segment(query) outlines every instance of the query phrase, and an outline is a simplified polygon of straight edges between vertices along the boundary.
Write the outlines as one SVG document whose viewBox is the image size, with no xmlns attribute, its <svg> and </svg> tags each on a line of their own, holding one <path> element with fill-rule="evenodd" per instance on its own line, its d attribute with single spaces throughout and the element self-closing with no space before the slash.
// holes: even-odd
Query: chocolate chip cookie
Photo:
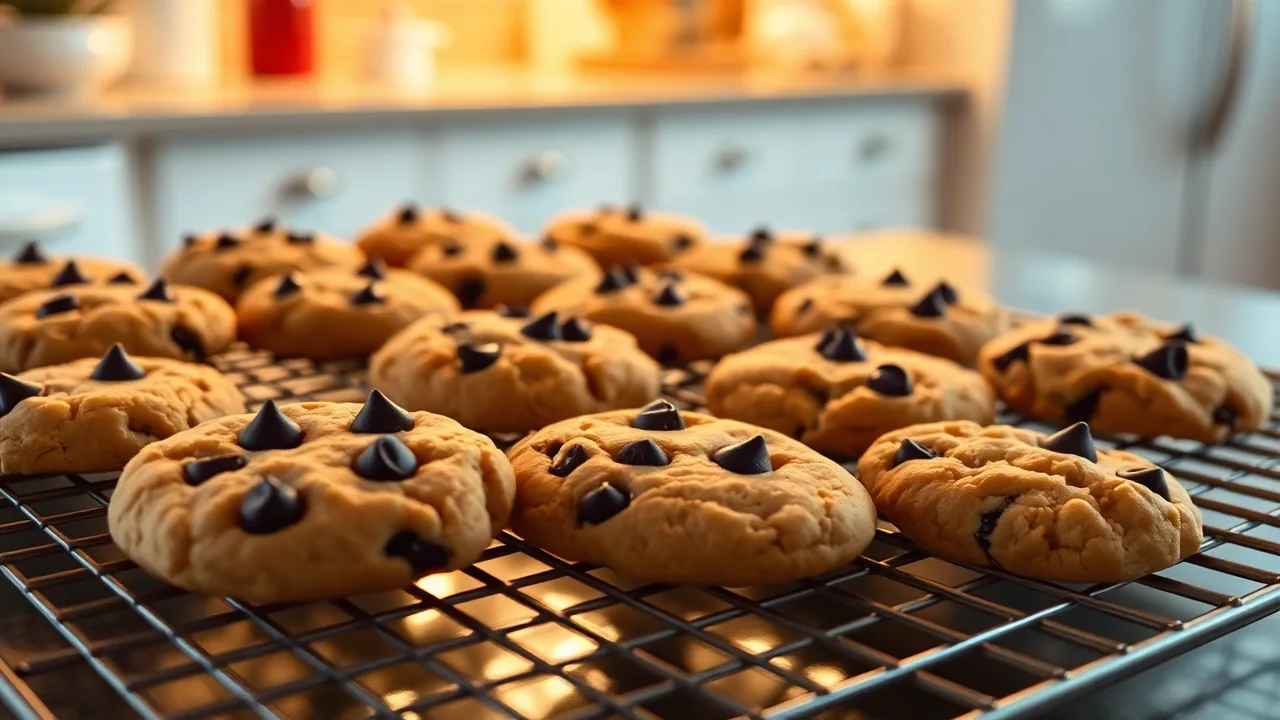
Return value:
<svg viewBox="0 0 1280 720">
<path fill-rule="evenodd" d="M 612 267 L 599 281 L 583 278 L 565 282 L 542 295 L 533 303 L 533 311 L 538 314 L 554 311 L 577 316 L 626 330 L 635 336 L 643 350 L 665 364 L 720 357 L 743 347 L 756 335 L 756 321 L 750 298 L 743 292 L 711 278 L 681 271 L 656 271 L 636 266 Z"/>
<path fill-rule="evenodd" d="M 324 234 L 286 228 L 269 219 L 254 227 L 235 231 L 221 231 L 185 235 L 182 246 L 162 261 L 162 275 L 173 282 L 205 288 L 234 303 L 247 288 L 260 280 L 286 272 L 330 268 L 357 269 L 364 261 L 363 253 L 354 246 Z"/>
<path fill-rule="evenodd" d="M 392 267 L 406 267 L 414 256 L 425 248 L 441 244 L 461 242 L 475 235 L 514 238 L 517 232 L 505 221 L 489 214 L 471 211 L 463 212 L 446 207 L 424 208 L 410 202 L 399 207 L 360 234 L 355 243 L 369 257 L 379 258 Z"/>
<path fill-rule="evenodd" d="M 860 335 L 887 345 L 904 347 L 973 366 L 983 344 L 1009 327 L 1009 312 L 987 298 L 970 293 L 962 294 L 945 281 L 926 286 L 914 283 L 902 272 L 895 270 L 887 276 L 869 279 L 856 279 L 843 276 L 822 277 L 783 293 L 773 307 L 770 324 L 775 336 L 790 336 L 820 331 L 836 322 L 851 324 Z"/>
<path fill-rule="evenodd" d="M 245 411 L 242 396 L 236 385 L 212 367 L 168 359 L 146 357 L 130 358 L 121 345 L 115 344 L 100 359 L 89 358 L 23 372 L 17 376 L 0 373 L 0 474 L 22 474 L 119 470 L 146 444 L 188 429 L 204 421 Z"/>
<path fill-rule="evenodd" d="M 37 242 L 29 242 L 10 260 L 0 262 L 0 303 L 30 291 L 81 284 L 114 284 L 139 285 L 146 283 L 146 273 L 132 264 L 107 259 L 84 257 L 49 257 Z"/>
<path fill-rule="evenodd" d="M 548 240 L 536 244 L 513 240 L 510 235 L 491 234 L 473 235 L 465 241 L 451 241 L 425 248 L 408 264 L 411 270 L 452 290 L 465 309 L 488 309 L 500 305 L 528 305 L 540 294 L 560 283 L 573 278 L 583 278 L 598 282 L 602 272 L 591 257 L 579 249 Z"/>
<path fill-rule="evenodd" d="M 601 266 L 628 264 L 650 265 L 666 263 L 705 242 L 707 234 L 705 228 L 699 221 L 687 216 L 646 210 L 637 204 L 627 206 L 602 205 L 593 213 L 577 211 L 567 213 L 553 220 L 544 231 L 544 237 L 568 245 L 580 248 L 592 255 Z"/>
<path fill-rule="evenodd" d="M 751 297 L 757 312 L 766 315 L 779 295 L 788 290 L 824 275 L 847 275 L 853 270 L 836 248 L 828 246 L 818 234 L 794 231 L 775 233 L 766 227 L 760 227 L 745 237 L 700 245 L 678 256 L 670 265 L 711 277 L 741 289 Z"/>
<path fill-rule="evenodd" d="M 576 418 L 552 425 L 524 439 L 509 451 L 519 487 L 511 525 L 523 538 L 561 557 L 607 566 L 624 575 L 648 581 L 736 586 L 786 582 L 822 573 L 851 561 L 865 549 L 874 535 L 876 515 L 867 493 L 845 469 L 796 441 L 769 430 L 693 412 L 680 413 L 667 401 L 658 401 L 640 410 L 616 411 Z"/>
<path fill-rule="evenodd" d="M 1263 374 L 1244 354 L 1220 340 L 1197 332 L 1190 325 L 1176 326 L 1154 322 L 1136 313 L 1095 316 L 1072 314 L 1030 322 L 994 339 L 982 349 L 979 369 L 1011 408 L 1026 415 L 1050 420 L 1087 421 L 1099 432 L 1129 433 L 1142 436 L 1167 435 L 1214 443 L 1234 431 L 1255 430 L 1264 426 L 1272 408 L 1272 388 Z"/>
<path fill-rule="evenodd" d="M 459 309 L 454 296 L 441 286 L 406 270 L 385 268 L 378 260 L 371 260 L 358 270 L 328 269 L 288 273 L 254 283 L 240 298 L 237 307 L 240 338 L 254 347 L 268 350 L 279 356 L 299 356 L 319 360 L 368 356 L 392 336 L 426 314 L 451 315 Z"/>
<path fill-rule="evenodd" d="M 1089 583 L 1128 581 L 1168 567 L 1196 552 L 1201 542 L 1201 517 L 1186 491 L 1169 473 L 1131 452 L 1096 450 L 1088 424 L 1079 423 L 1048 437 L 1026 430 L 1004 426 L 983 427 L 971 422 L 942 422 L 904 428 L 881 437 L 863 456 L 857 468 L 879 511 L 917 544 L 947 559 L 972 565 L 1000 567 L 1018 575 L 1052 581 Z"/>
<path fill-rule="evenodd" d="M 236 415 L 210 421 L 144 448 L 126 467 L 111 499 L 108 516 L 111 535 L 122 551 L 155 576 L 185 589 L 262 603 L 325 598 L 399 588 L 426 574 L 457 569 L 474 562 L 507 520 L 514 491 L 511 466 L 490 440 L 442 416 L 404 411 L 375 392 L 364 404 L 311 402 L 278 406 L 269 400 L 256 415 Z"/>
<path fill-rule="evenodd" d="M 995 420 L 995 395 L 980 374 L 949 360 L 859 339 L 849 326 L 834 326 L 824 333 L 772 341 L 722 359 L 707 377 L 707 405 L 713 414 L 759 425 L 790 435 L 824 454 L 848 458 L 857 457 L 883 432 L 914 424 L 940 420 L 969 420 L 988 425 Z"/>
<path fill-rule="evenodd" d="M 637 347 L 634 337 L 618 329 L 552 313 L 533 318 L 506 317 L 494 312 L 474 310 L 449 319 L 432 317 L 421 320 L 391 339 L 371 359 L 369 383 L 408 408 L 443 413 L 469 427 L 492 432 L 523 432 L 577 415 L 639 405 L 656 394 L 660 386 L 660 367 Z"/>
<path fill-rule="evenodd" d="M 161 277 L 145 288 L 128 285 L 75 285 L 28 293 L 0 305 L 0 371 L 10 373 L 87 358 L 99 357 L 118 341 L 132 355 L 199 361 L 226 348 L 235 338 L 235 311 L 217 295 L 200 288 L 171 285 Z"/>
</svg>

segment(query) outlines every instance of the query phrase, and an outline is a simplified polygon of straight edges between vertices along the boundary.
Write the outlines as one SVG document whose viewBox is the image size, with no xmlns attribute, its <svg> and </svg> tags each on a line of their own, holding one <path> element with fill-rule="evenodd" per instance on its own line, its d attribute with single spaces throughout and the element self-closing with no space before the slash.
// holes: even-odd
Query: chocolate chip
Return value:
<svg viewBox="0 0 1280 720">
<path fill-rule="evenodd" d="M 891 286 L 908 286 L 910 282 L 900 269 L 894 269 L 891 273 L 882 280 L 882 285 Z"/>
<path fill-rule="evenodd" d="M 542 341 L 557 341 L 562 339 L 562 335 L 558 315 L 555 311 L 550 311 L 525 324 L 521 329 L 521 333 L 527 337 Z"/>
<path fill-rule="evenodd" d="M 42 318 L 75 310 L 80 307 L 78 300 L 75 296 L 63 294 L 55 297 L 42 304 L 35 313 L 37 318 Z"/>
<path fill-rule="evenodd" d="M 166 279 L 162 278 L 158 278 L 138 296 L 137 300 L 145 300 L 170 303 L 175 302 L 175 295 Z"/>
<path fill-rule="evenodd" d="M 464 246 L 456 241 L 451 241 L 442 245 L 442 254 L 446 257 L 452 257 L 460 255 L 464 252 Z"/>
<path fill-rule="evenodd" d="M 38 242 L 33 241 L 25 244 L 19 252 L 13 257 L 13 262 L 19 264 L 43 264 L 48 262 L 48 257 L 46 256 Z"/>
<path fill-rule="evenodd" d="M 1084 395 L 1064 407 L 1064 418 L 1070 423 L 1086 422 L 1092 419 L 1096 411 L 1103 389 L 1099 388 Z"/>
<path fill-rule="evenodd" d="M 983 551 L 987 558 L 997 565 L 1000 565 L 990 555 L 991 542 L 990 537 L 994 532 L 1002 515 L 1016 501 L 1016 496 L 1005 496 L 999 505 L 990 510 L 984 512 L 979 515 L 979 526 L 975 534 L 975 540 Z"/>
<path fill-rule="evenodd" d="M 669 459 L 666 453 L 652 439 L 644 439 L 627 444 L 619 450 L 615 460 L 620 463 L 635 466 L 663 466 L 669 464 Z"/>
<path fill-rule="evenodd" d="M 364 404 L 351 423 L 350 431 L 357 434 L 389 434 L 413 429 L 415 422 L 411 414 L 390 400 L 379 389 L 372 389 Z"/>
<path fill-rule="evenodd" d="M 358 306 L 374 304 L 381 304 L 385 303 L 386 297 L 378 291 L 376 286 L 377 280 L 370 280 L 364 287 L 350 298 L 350 301 L 353 306 Z"/>
<path fill-rule="evenodd" d="M 621 489 L 615 487 L 606 482 L 585 494 L 579 501 L 577 517 L 578 526 L 602 524 L 627 508 L 631 500 L 630 494 Z"/>
<path fill-rule="evenodd" d="M 301 291 L 302 287 L 297 281 L 293 272 L 287 272 L 281 276 L 279 283 L 273 293 L 273 296 L 277 299 L 282 299 Z"/>
<path fill-rule="evenodd" d="M 300 446 L 304 439 L 304 433 L 296 422 L 284 415 L 273 400 L 267 400 L 255 416 L 242 430 L 238 436 L 238 444 L 245 449 L 256 451 L 278 449 L 291 449 Z"/>
<path fill-rule="evenodd" d="M 1139 366 L 1161 378 L 1175 381 L 1180 380 L 1186 376 L 1189 366 L 1189 353 L 1184 343 L 1174 342 L 1159 347 L 1134 361 Z"/>
<path fill-rule="evenodd" d="M 585 342 L 591 340 L 592 336 L 592 328 L 591 324 L 576 317 L 570 317 L 563 322 L 561 329 L 561 335 L 563 340 L 567 342 Z"/>
<path fill-rule="evenodd" d="M 445 325 L 441 328 L 441 331 L 447 334 L 457 334 L 469 331 L 470 327 L 470 324 L 466 322 L 452 322 Z"/>
<path fill-rule="evenodd" d="M 187 233 L 182 236 L 182 242 L 185 250 L 194 247 L 199 240 L 198 236 L 192 233 Z"/>
<path fill-rule="evenodd" d="M 129 273 L 125 271 L 121 271 L 112 276 L 107 280 L 108 284 L 128 284 L 132 285 L 137 283 L 137 279 L 135 278 Z"/>
<path fill-rule="evenodd" d="M 381 435 L 356 457 L 352 465 L 354 472 L 364 479 L 378 481 L 400 481 L 413 477 L 418 471 L 418 462 L 416 456 L 396 435 Z"/>
<path fill-rule="evenodd" d="M 1064 328 L 1059 327 L 1055 332 L 1045 337 L 1034 341 L 1041 344 L 1055 346 L 1068 346 L 1073 344 L 1079 340 L 1075 335 L 1069 332 Z"/>
<path fill-rule="evenodd" d="M 528 305 L 522 304 L 513 304 L 499 303 L 493 307 L 493 311 L 499 316 L 507 318 L 528 318 L 531 314 L 531 309 Z"/>
<path fill-rule="evenodd" d="M 314 243 L 316 237 L 314 233 L 306 232 L 291 232 L 286 235 L 286 241 L 290 244 L 302 245 Z"/>
<path fill-rule="evenodd" d="M 1098 458 L 1090 428 L 1086 422 L 1078 422 L 1045 439 L 1040 446 L 1045 449 L 1064 454 L 1075 455 L 1096 463 Z"/>
<path fill-rule="evenodd" d="M 596 286 L 594 292 L 597 294 L 606 294 L 615 292 L 624 289 L 633 283 L 617 268 L 610 268 L 604 275 L 600 282 Z"/>
<path fill-rule="evenodd" d="M 268 216 L 259 222 L 254 228 L 255 232 L 262 234 L 272 233 L 277 228 L 277 221 L 275 217 Z"/>
<path fill-rule="evenodd" d="M 1165 472 L 1159 467 L 1138 467 L 1122 469 L 1116 473 L 1121 478 L 1143 485 L 1167 501 L 1171 500 L 1170 491 Z"/>
<path fill-rule="evenodd" d="M 482 277 L 469 277 L 463 279 L 458 283 L 455 292 L 463 309 L 473 309 L 477 307 L 481 299 L 485 295 L 487 288 L 487 282 Z"/>
<path fill-rule="evenodd" d="M 1192 324 L 1186 323 L 1169 335 L 1165 336 L 1165 341 L 1179 341 L 1187 343 L 1199 343 L 1198 336 Z"/>
<path fill-rule="evenodd" d="M 626 217 L 629 222 L 637 222 L 644 218 L 644 212 L 642 206 L 638 203 L 634 203 L 629 206 L 626 212 Z"/>
<path fill-rule="evenodd" d="M 229 250 L 238 248 L 240 244 L 240 240 L 230 234 L 222 233 L 217 239 L 215 245 L 215 250 Z"/>
<path fill-rule="evenodd" d="M 861 362 L 866 360 L 865 354 L 858 343 L 856 334 L 848 324 L 841 324 L 828 329 L 823 335 L 815 348 L 822 357 L 835 362 Z"/>
<path fill-rule="evenodd" d="M 639 282 L 641 275 L 641 271 L 640 266 L 634 263 L 627 263 L 620 266 L 620 270 L 623 275 L 630 284 L 634 284 Z"/>
<path fill-rule="evenodd" d="M 775 238 L 771 229 L 765 225 L 759 225 L 748 234 L 747 240 L 749 244 L 765 244 L 773 242 Z"/>
<path fill-rule="evenodd" d="M 118 342 L 110 347 L 90 374 L 92 380 L 111 382 L 132 381 L 145 377 L 146 372 L 132 361 L 126 353 L 122 344 Z"/>
<path fill-rule="evenodd" d="M 500 241 L 493 246 L 491 253 L 492 260 L 496 263 L 508 263 L 516 261 L 519 257 L 519 253 L 514 246 L 504 241 Z"/>
<path fill-rule="evenodd" d="M 930 318 L 942 317 L 946 314 L 947 304 L 944 294 L 939 288 L 935 287 L 924 296 L 913 306 L 909 310 L 911 314 L 920 317 L 932 317 Z"/>
<path fill-rule="evenodd" d="M 203 362 L 207 356 L 202 343 L 198 335 L 184 327 L 180 326 L 175 326 L 170 333 L 171 339 L 175 344 L 183 353 L 191 355 L 196 361 Z"/>
<path fill-rule="evenodd" d="M 992 364 L 995 369 L 1000 372 L 1004 372 L 1016 361 L 1029 362 L 1029 351 L 1030 343 L 1022 343 L 992 360 Z"/>
<path fill-rule="evenodd" d="M 552 475 L 559 477 L 566 477 L 587 460 L 588 456 L 584 448 L 580 445 L 573 445 L 560 457 L 551 463 L 548 470 Z"/>
<path fill-rule="evenodd" d="M 694 238 L 687 234 L 683 233 L 674 235 L 671 241 L 671 245 L 674 250 L 678 252 L 682 252 L 692 247 L 695 243 Z"/>
<path fill-rule="evenodd" d="M 680 363 L 680 355 L 678 350 L 674 344 L 666 343 L 660 347 L 655 358 L 660 364 L 667 365 L 674 365 Z"/>
<path fill-rule="evenodd" d="M 674 307 L 683 305 L 687 299 L 684 293 L 680 289 L 677 282 L 668 282 L 657 294 L 653 296 L 652 301 L 655 305 L 667 307 Z"/>
<path fill-rule="evenodd" d="M 450 223 L 457 224 L 463 221 L 462 215 L 450 207 L 446 206 L 442 206 L 439 211 L 442 219 Z"/>
<path fill-rule="evenodd" d="M 465 373 L 477 372 L 485 369 L 497 362 L 501 353 L 501 346 L 496 343 L 475 344 L 471 343 L 460 343 L 457 348 L 457 352 L 461 371 Z"/>
<path fill-rule="evenodd" d="M 658 399 L 646 406 L 636 415 L 631 424 L 634 428 L 653 431 L 671 431 L 682 430 L 686 427 L 683 417 L 675 406 L 669 401 L 665 399 Z"/>
<path fill-rule="evenodd" d="M 239 510 L 238 518 L 241 529 L 250 534 L 267 534 L 277 532 L 295 524 L 302 519 L 306 511 L 305 496 L 300 495 L 295 489 L 272 477 L 265 477 L 245 494 Z"/>
<path fill-rule="evenodd" d="M 769 247 L 763 243 L 750 243 L 738 254 L 738 260 L 742 263 L 758 263 L 764 260 Z"/>
<path fill-rule="evenodd" d="M 1226 425 L 1233 428 L 1237 418 L 1236 412 L 1224 405 L 1215 409 L 1212 416 L 1213 422 L 1216 424 Z"/>
<path fill-rule="evenodd" d="M 815 303 L 812 298 L 805 298 L 796 308 L 795 312 L 800 313 L 804 313 L 810 310 L 814 307 Z"/>
<path fill-rule="evenodd" d="M 898 449 L 895 453 L 893 460 L 893 466 L 895 467 L 905 462 L 915 460 L 927 460 L 937 457 L 933 451 L 914 440 L 908 438 L 901 441 Z"/>
<path fill-rule="evenodd" d="M 254 273 L 254 267 L 250 264 L 246 263 L 242 263 L 232 276 L 231 280 L 236 288 L 243 288 L 247 286 Z"/>
<path fill-rule="evenodd" d="M 540 242 L 541 247 L 547 252 L 550 253 L 556 252 L 559 248 L 559 243 L 555 238 L 548 234 L 549 235 L 544 235 Z"/>
<path fill-rule="evenodd" d="M 447 547 L 421 538 L 411 531 L 401 531 L 392 536 L 384 548 L 384 554 L 390 557 L 398 557 L 408 561 L 414 574 L 420 576 L 448 566 L 452 553 Z"/>
<path fill-rule="evenodd" d="M 1090 316 L 1083 314 L 1070 313 L 1060 315 L 1058 319 L 1060 324 L 1065 325 L 1079 325 L 1089 327 L 1093 326 L 1092 320 Z"/>
<path fill-rule="evenodd" d="M 68 260 L 57 274 L 51 279 L 50 287 L 58 287 L 79 284 L 88 284 L 91 280 L 82 273 L 74 260 Z"/>
<path fill-rule="evenodd" d="M 400 208 L 396 217 L 399 224 L 405 225 L 415 223 L 418 219 L 419 215 L 419 211 L 416 205 L 412 203 L 407 203 Z"/>
<path fill-rule="evenodd" d="M 370 257 L 357 271 L 357 275 L 366 277 L 377 280 L 382 280 L 386 279 L 386 265 L 381 259 Z"/>
<path fill-rule="evenodd" d="M 894 364 L 886 364 L 878 367 L 868 378 L 867 387 L 882 395 L 898 397 L 909 396 L 913 391 L 913 384 L 912 380 L 902 367 Z"/>
<path fill-rule="evenodd" d="M 805 256 L 811 259 L 821 257 L 823 246 L 823 238 L 819 235 L 813 235 L 809 241 L 802 246 L 802 251 Z"/>
<path fill-rule="evenodd" d="M 0 416 L 9 414 L 23 399 L 40 396 L 43 391 L 43 386 L 39 384 L 29 383 L 7 373 L 0 373 Z"/>
<path fill-rule="evenodd" d="M 756 435 L 751 438 L 725 447 L 716 452 L 712 457 L 713 461 L 722 468 L 737 474 L 748 475 L 755 475 L 771 472 L 772 468 L 767 444 L 763 435 Z"/>
<path fill-rule="evenodd" d="M 183 479 L 189 486 L 200 486 L 216 475 L 241 469 L 247 465 L 247 459 L 241 455 L 224 455 L 190 462 L 183 467 Z"/>
<path fill-rule="evenodd" d="M 945 302 L 949 305 L 955 305 L 958 301 L 958 294 L 954 287 L 945 281 L 941 281 L 935 286 L 935 290 L 941 294 Z"/>
</svg>

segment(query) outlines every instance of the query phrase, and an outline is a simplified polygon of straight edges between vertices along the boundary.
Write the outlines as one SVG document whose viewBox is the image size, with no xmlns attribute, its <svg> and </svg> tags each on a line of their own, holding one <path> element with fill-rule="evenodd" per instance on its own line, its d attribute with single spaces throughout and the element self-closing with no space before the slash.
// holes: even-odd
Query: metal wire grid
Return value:
<svg viewBox="0 0 1280 720">
<path fill-rule="evenodd" d="M 0 696 L 22 717 L 84 716 L 357 718 L 652 717 L 951 717 L 969 714 L 1022 715 L 1136 672 L 1266 615 L 1280 605 L 1280 417 L 1273 416 L 1270 428 L 1211 448 L 1176 440 L 1100 439 L 1100 446 L 1127 448 L 1173 469 L 1206 514 L 1205 540 L 1201 553 L 1175 567 L 1133 583 L 1084 587 L 1029 581 L 992 569 L 979 571 L 934 559 L 891 529 L 882 529 L 864 558 L 827 575 L 784 586 L 734 589 L 637 585 L 604 569 L 562 561 L 505 532 L 474 566 L 393 592 L 303 605 L 254 605 L 185 593 L 155 581 L 121 555 L 107 535 L 105 512 L 116 474 L 0 478 L 0 570 L 10 583 L 0 585 Z M 239 350 L 217 359 L 255 406 L 269 398 L 355 400 L 363 396 L 358 364 L 322 366 Z M 667 394 L 684 407 L 698 407 L 704 366 L 667 372 Z"/>
</svg>

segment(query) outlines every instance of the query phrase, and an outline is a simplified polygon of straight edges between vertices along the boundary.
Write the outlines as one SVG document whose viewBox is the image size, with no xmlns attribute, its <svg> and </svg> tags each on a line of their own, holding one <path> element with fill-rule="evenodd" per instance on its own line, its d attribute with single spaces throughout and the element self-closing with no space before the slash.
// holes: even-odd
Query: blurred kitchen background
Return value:
<svg viewBox="0 0 1280 720">
<path fill-rule="evenodd" d="M 982 238 L 998 252 L 1032 250 L 1079 256 L 1110 267 L 1277 288 L 1280 279 L 1280 0 L 342 0 L 26 0 L 0 9 L 0 254 L 30 239 L 43 239 L 57 251 L 125 256 L 150 265 L 187 230 L 244 224 L 266 215 L 347 237 L 406 199 L 496 212 L 532 235 L 559 209 L 630 201 L 695 214 L 720 233 L 742 232 L 761 223 L 839 234 L 903 226 Z"/>
</svg>

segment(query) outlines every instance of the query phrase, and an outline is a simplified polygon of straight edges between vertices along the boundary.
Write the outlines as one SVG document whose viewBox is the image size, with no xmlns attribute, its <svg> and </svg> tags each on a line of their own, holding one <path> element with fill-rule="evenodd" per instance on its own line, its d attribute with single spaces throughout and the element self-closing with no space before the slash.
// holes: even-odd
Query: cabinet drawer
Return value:
<svg viewBox="0 0 1280 720">
<path fill-rule="evenodd" d="M 195 138 L 176 138 L 160 143 L 155 160 L 160 242 L 167 249 L 187 230 L 246 224 L 266 215 L 275 215 L 296 227 L 326 231 L 347 238 L 395 204 L 420 194 L 421 184 L 415 180 L 421 164 L 414 159 L 420 147 L 411 128 L 365 128 L 358 131 L 245 134 Z"/>
<path fill-rule="evenodd" d="M 590 116 L 447 123 L 440 125 L 433 181 L 446 204 L 496 213 L 526 233 L 535 233 L 556 213 L 565 208 L 594 206 L 602 202 L 627 202 L 637 198 L 633 171 L 637 161 L 633 120 L 623 115 Z"/>
<path fill-rule="evenodd" d="M 107 145 L 0 153 L 0 253 L 10 254 L 27 241 L 40 240 L 51 253 L 93 255 L 119 258 L 141 263 L 147 260 L 132 230 L 131 190 L 127 154 L 122 145 Z"/>
<path fill-rule="evenodd" d="M 725 108 L 712 110 L 680 111 L 658 115 L 653 126 L 654 203 L 660 207 L 679 203 L 691 197 L 732 199 L 757 192 L 786 187 L 796 182 L 799 168 L 795 151 L 799 141 L 796 110 L 780 108 Z"/>
<path fill-rule="evenodd" d="M 799 117 L 798 123 L 804 130 L 800 135 L 798 153 L 806 181 L 820 183 L 883 179 L 937 174 L 939 165 L 940 139 L 940 118 L 937 108 L 930 100 L 908 100 L 852 102 L 818 106 Z"/>
</svg>

